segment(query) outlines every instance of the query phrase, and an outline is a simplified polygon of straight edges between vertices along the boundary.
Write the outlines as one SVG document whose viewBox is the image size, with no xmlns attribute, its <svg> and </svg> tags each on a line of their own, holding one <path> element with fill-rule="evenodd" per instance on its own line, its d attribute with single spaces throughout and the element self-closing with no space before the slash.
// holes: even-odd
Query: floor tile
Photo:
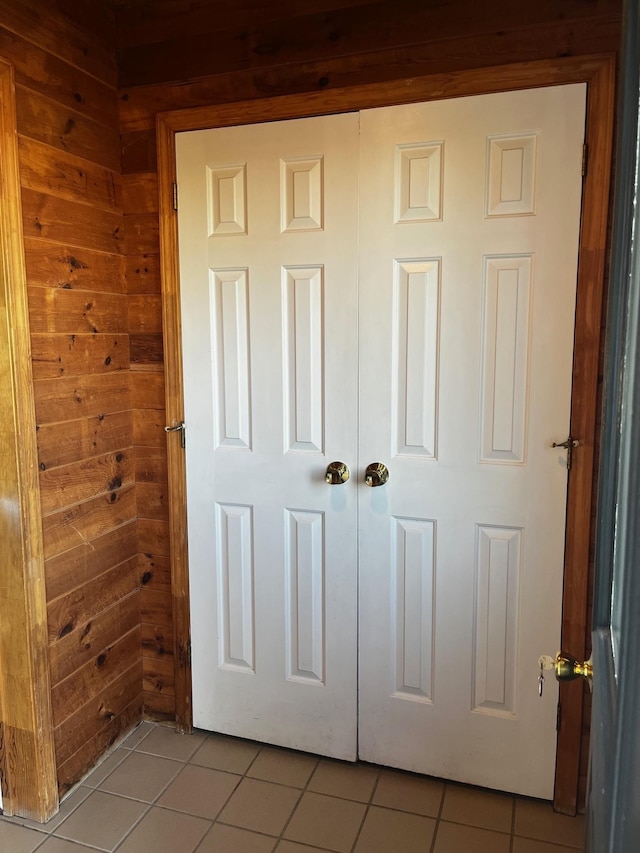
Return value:
<svg viewBox="0 0 640 853">
<path fill-rule="evenodd" d="M 143 739 L 157 728 L 156 724 L 145 721 L 142 721 L 121 744 L 121 746 L 127 749 L 135 749 Z"/>
<path fill-rule="evenodd" d="M 268 782 L 244 778 L 219 816 L 219 821 L 243 828 L 272 835 L 279 835 L 293 811 L 300 795 L 299 790 Z"/>
<path fill-rule="evenodd" d="M 216 818 L 218 814 L 240 781 L 242 777 L 228 773 L 193 765 L 186 765 L 158 800 L 157 805 L 173 809 L 193 815 L 212 820 Z"/>
<path fill-rule="evenodd" d="M 252 742 L 237 740 L 225 736 L 210 734 L 190 760 L 190 763 L 239 774 L 244 774 L 260 750 L 260 745 Z"/>
<path fill-rule="evenodd" d="M 118 849 L 118 853 L 193 853 L 200 842 L 210 827 L 210 822 L 199 818 L 155 807 L 150 810 Z"/>
<path fill-rule="evenodd" d="M 95 853 L 95 848 L 88 847 L 65 839 L 54 837 L 49 837 L 45 843 L 38 849 L 37 853 Z"/>
<path fill-rule="evenodd" d="M 518 837 L 514 837 L 513 849 L 512 853 L 570 853 L 571 848 L 542 841 Z"/>
<path fill-rule="evenodd" d="M 304 787 L 309 779 L 318 762 L 318 757 L 275 748 L 264 747 L 260 752 L 248 771 L 247 776 L 264 780 L 275 782 L 293 787 Z"/>
<path fill-rule="evenodd" d="M 511 838 L 510 834 L 504 834 L 468 826 L 440 821 L 438 825 L 434 853 L 467 853 L 467 851 L 475 853 L 509 853 L 510 849 Z"/>
<path fill-rule="evenodd" d="M 355 849 L 355 853 L 409 853 L 424 853 L 430 849 L 436 823 L 434 819 L 389 809 L 375 807 L 371 807 L 368 812 Z"/>
<path fill-rule="evenodd" d="M 438 781 L 399 771 L 382 770 L 373 799 L 374 804 L 432 817 L 438 817 L 444 785 Z"/>
<path fill-rule="evenodd" d="M 178 762 L 138 752 L 130 752 L 123 762 L 100 784 L 100 790 L 148 802 L 153 802 L 171 780 L 175 777 L 183 766 Z"/>
<path fill-rule="evenodd" d="M 136 820 L 140 818 L 146 809 L 145 804 L 100 791 L 94 791 L 55 831 L 55 835 L 111 851 L 124 837 Z"/>
<path fill-rule="evenodd" d="M 265 835 L 261 835 L 234 827 L 227 826 L 216 823 L 207 834 L 197 849 L 197 853 L 272 853 L 277 839 Z"/>
<path fill-rule="evenodd" d="M 41 832 L 50 833 L 66 819 L 86 798 L 91 793 L 91 789 L 84 787 L 80 787 L 65 797 L 61 804 L 58 813 L 52 818 L 44 824 L 26 819 L 22 818 L 10 818 L 11 821 Z"/>
<path fill-rule="evenodd" d="M 307 792 L 303 796 L 284 833 L 285 839 L 345 853 L 351 850 L 367 808 L 362 804 L 314 793 Z"/>
<path fill-rule="evenodd" d="M 550 842 L 582 849 L 584 833 L 584 816 L 570 817 L 555 813 L 552 808 L 551 804 L 533 800 L 517 800 L 516 804 L 515 825 L 515 835 Z"/>
<path fill-rule="evenodd" d="M 283 840 L 277 845 L 275 853 L 331 853 L 331 851 L 327 851 L 321 848 L 304 845 L 293 842 Z"/>
<path fill-rule="evenodd" d="M 380 770 L 376 767 L 359 764 L 350 764 L 345 762 L 323 759 L 316 769 L 308 785 L 308 790 L 368 803 Z"/>
<path fill-rule="evenodd" d="M 445 792 L 444 803 L 441 815 L 442 820 L 460 823 L 501 832 L 510 833 L 512 828 L 513 800 L 511 796 L 459 785 L 447 784 Z"/>
<path fill-rule="evenodd" d="M 0 821 L 0 850 L 5 851 L 11 851 L 11 853 L 31 853 L 36 847 L 42 843 L 45 837 L 43 833 L 4 819 Z"/>
<path fill-rule="evenodd" d="M 90 788 L 97 788 L 115 768 L 131 753 L 129 749 L 119 748 L 101 762 L 83 782 L 83 785 Z"/>
<path fill-rule="evenodd" d="M 187 761 L 203 743 L 206 738 L 206 734 L 197 731 L 190 735 L 178 734 L 175 729 L 164 726 L 157 726 L 137 747 L 138 751 L 154 754 L 163 757 L 183 761 Z"/>
</svg>

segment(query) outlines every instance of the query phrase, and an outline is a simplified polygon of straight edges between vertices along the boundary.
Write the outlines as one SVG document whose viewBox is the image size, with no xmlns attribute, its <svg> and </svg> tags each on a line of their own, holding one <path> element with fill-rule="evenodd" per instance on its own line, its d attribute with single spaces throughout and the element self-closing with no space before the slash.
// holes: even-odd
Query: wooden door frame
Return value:
<svg viewBox="0 0 640 853">
<path fill-rule="evenodd" d="M 18 160 L 14 78 L 12 66 L 0 60 L 0 376 L 0 606 L 0 764 L 4 813 L 45 821 L 58 811 L 58 791 L 55 760 L 49 672 L 47 619 L 41 514 L 37 460 L 36 431 Z"/>
<path fill-rule="evenodd" d="M 589 167 L 584 181 L 579 256 L 570 434 L 580 439 L 569 481 L 567 512 L 562 629 L 562 646 L 583 660 L 585 649 L 597 395 L 615 95 L 615 55 L 564 58 L 429 76 L 160 113 L 156 121 L 158 154 L 160 237 L 167 424 L 176 425 L 184 420 L 177 228 L 172 186 L 176 179 L 175 136 L 177 132 L 330 114 L 367 108 L 572 83 L 588 83 L 586 133 Z M 170 434 L 167 443 L 169 487 L 170 536 L 175 672 L 176 720 L 178 731 L 189 732 L 192 728 L 189 595 L 185 458 L 176 434 Z M 582 724 L 582 687 L 578 684 L 561 685 L 554 804 L 557 810 L 570 814 L 576 813 Z"/>
</svg>

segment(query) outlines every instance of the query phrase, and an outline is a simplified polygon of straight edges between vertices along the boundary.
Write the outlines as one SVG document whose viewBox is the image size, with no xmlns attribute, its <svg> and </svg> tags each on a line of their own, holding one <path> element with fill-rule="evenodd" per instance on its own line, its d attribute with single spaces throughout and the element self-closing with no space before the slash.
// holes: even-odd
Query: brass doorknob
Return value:
<svg viewBox="0 0 640 853">
<path fill-rule="evenodd" d="M 591 659 L 581 663 L 573 656 L 565 652 L 558 652 L 555 659 L 554 663 L 556 678 L 559 681 L 567 681 L 574 680 L 580 677 L 587 679 L 591 687 L 593 675 L 593 668 Z"/>
<path fill-rule="evenodd" d="M 370 463 L 365 470 L 365 482 L 367 486 L 375 487 L 384 485 L 389 479 L 389 470 L 384 464 L 380 462 Z"/>
<path fill-rule="evenodd" d="M 591 659 L 581 663 L 573 656 L 565 652 L 558 652 L 554 658 L 546 655 L 541 655 L 538 662 L 540 669 L 538 679 L 539 691 L 539 695 L 542 696 L 544 683 L 545 679 L 544 674 L 544 670 L 554 670 L 557 681 L 570 681 L 581 677 L 587 680 L 590 688 L 592 690 L 593 668 Z"/>
<path fill-rule="evenodd" d="M 327 483 L 333 485 L 346 483 L 350 476 L 350 472 L 348 467 L 343 461 L 334 461 L 328 464 L 326 472 L 325 479 Z"/>
</svg>

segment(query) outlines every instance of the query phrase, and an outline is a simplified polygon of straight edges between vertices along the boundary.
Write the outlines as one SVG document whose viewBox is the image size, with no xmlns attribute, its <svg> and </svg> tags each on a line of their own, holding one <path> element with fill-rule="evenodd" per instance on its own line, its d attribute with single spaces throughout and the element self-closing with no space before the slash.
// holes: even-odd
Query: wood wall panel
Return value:
<svg viewBox="0 0 640 853">
<path fill-rule="evenodd" d="M 76 463 L 78 459 L 89 459 L 120 450 L 123 432 L 131 432 L 131 412 L 125 411 L 55 424 L 40 425 L 37 435 L 41 471 Z"/>
<path fill-rule="evenodd" d="M 118 528 L 126 522 L 136 518 L 136 487 L 132 484 L 95 497 L 83 503 L 68 507 L 49 514 L 43 519 L 43 531 L 45 559 L 55 556 L 71 549 L 87 541 L 91 541 L 112 529 Z"/>
<path fill-rule="evenodd" d="M 0 5 L 0 55 L 14 64 L 22 218 L 30 322 L 46 584 L 50 600 L 48 606 L 49 663 L 56 728 L 56 764 L 61 791 L 82 777 L 113 739 L 137 722 L 142 710 L 142 682 L 137 527 L 129 386 L 130 356 L 123 237 L 122 182 L 116 82 L 115 19 L 113 5 L 92 0 L 18 0 Z M 78 693 L 85 693 L 84 704 L 79 708 Z M 124 648 L 127 655 L 108 651 Z"/>
<path fill-rule="evenodd" d="M 334 101 L 339 112 L 346 87 L 388 82 L 400 100 L 408 98 L 406 81 L 415 76 L 433 75 L 433 95 L 453 98 L 461 94 L 453 71 L 494 68 L 498 79 L 501 65 L 617 52 L 621 36 L 621 1 L 544 0 L 537 4 L 516 4 L 502 0 L 488 8 L 465 0 L 445 0 L 437 4 L 416 3 L 409 0 L 368 2 L 357 0 L 303 0 L 294 9 L 284 0 L 264 4 L 245 0 L 232 4 L 200 0 L 139 0 L 118 5 L 120 103 L 124 211 L 133 231 L 125 235 L 126 275 L 128 294 L 155 297 L 161 292 L 153 221 L 156 163 L 156 118 L 159 113 L 298 93 L 303 101 L 322 94 L 324 109 Z M 162 422 L 161 396 L 150 388 L 134 418 L 136 483 L 166 486 L 166 452 L 154 424 Z M 168 627 L 170 602 L 152 588 L 142 590 L 143 655 L 157 655 L 153 630 Z M 130 344 L 132 370 L 142 370 L 145 378 L 162 364 L 157 342 L 133 333 Z M 161 714 L 171 708 L 170 694 L 147 689 L 152 686 L 146 677 L 144 698 L 148 711 Z M 138 323 L 145 312 L 145 300 L 131 303 L 130 319 Z M 153 491 L 145 492 L 144 513 L 154 515 Z M 142 535 L 146 538 L 151 529 L 143 523 Z M 377 106 L 373 94 L 365 105 Z"/>
<path fill-rule="evenodd" d="M 124 258 L 118 254 L 111 255 L 93 251 L 87 248 L 58 244 L 52 244 L 42 240 L 26 238 L 25 243 L 25 257 L 28 281 L 34 287 L 59 288 L 65 290 L 82 290 L 94 293 L 126 293 L 125 267 Z"/>
<path fill-rule="evenodd" d="M 451 1 L 436 4 L 417 3 L 413 0 L 398 0 L 394 3 L 375 2 L 365 6 L 337 9 L 330 13 L 313 12 L 286 16 L 277 21 L 255 26 L 249 18 L 246 24 L 237 28 L 226 28 L 225 21 L 212 4 L 208 26 L 176 38 L 169 29 L 163 39 L 152 44 L 123 47 L 120 52 L 119 77 L 121 86 L 174 82 L 248 69 L 258 69 L 311 60 L 329 60 L 367 53 L 380 44 L 393 49 L 423 43 L 427 34 L 430 43 L 439 44 L 454 39 L 470 38 L 483 39 L 497 31 L 521 30 L 524 16 L 529 33 L 541 28 L 550 33 L 560 23 L 600 20 L 618 13 L 616 2 L 600 3 L 598 8 L 578 0 L 546 0 L 524 7 L 506 0 L 493 0 L 489 15 L 484 4 Z M 119 27 L 126 31 L 126 11 Z"/>
<path fill-rule="evenodd" d="M 111 335 L 97 333 L 89 335 L 32 334 L 32 343 L 33 371 L 35 379 L 49 379 L 64 376 L 105 373 L 126 370 L 130 363 L 130 345 L 129 336 L 125 334 Z"/>
<path fill-rule="evenodd" d="M 58 683 L 70 675 L 103 649 L 117 642 L 118 638 L 128 633 L 140 624 L 140 594 L 137 588 L 134 593 L 124 598 L 120 598 L 97 615 L 90 615 L 83 619 L 77 617 L 76 629 L 59 637 L 60 630 L 52 636 L 49 653 L 52 682 Z"/>
<path fill-rule="evenodd" d="M 18 88 L 19 99 L 17 105 L 18 130 L 21 135 L 44 143 L 51 147 L 77 155 L 87 160 L 115 171 L 119 171 L 119 158 L 114 152 L 114 146 L 118 141 L 118 135 L 113 129 L 109 129 L 72 108 L 63 108 L 57 103 L 34 92 L 25 86 Z"/>
<path fill-rule="evenodd" d="M 115 22 L 112 8 L 109 4 L 97 3 L 93 0 L 75 0 L 71 3 L 66 0 L 18 0 L 1 4 L 0 10 L 0 25 L 28 42 L 37 46 L 47 53 L 64 61 L 73 67 L 95 77 L 111 87 L 116 83 L 116 63 L 113 45 L 115 34 Z"/>
<path fill-rule="evenodd" d="M 119 174 L 110 170 L 63 151 L 52 152 L 50 148 L 42 143 L 20 137 L 19 142 L 21 181 L 23 187 L 75 201 L 82 201 L 91 206 L 118 213 L 122 211 L 122 189 Z"/>
</svg>

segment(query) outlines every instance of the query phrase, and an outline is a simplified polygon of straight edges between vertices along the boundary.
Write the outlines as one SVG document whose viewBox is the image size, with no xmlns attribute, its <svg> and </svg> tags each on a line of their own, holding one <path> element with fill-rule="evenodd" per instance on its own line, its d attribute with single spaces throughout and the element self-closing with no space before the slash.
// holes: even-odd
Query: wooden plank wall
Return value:
<svg viewBox="0 0 640 853">
<path fill-rule="evenodd" d="M 115 22 L 112 4 L 83 0 L 19 0 L 0 4 L 0 54 L 15 67 L 20 174 L 33 365 L 47 590 L 52 703 L 59 784 L 62 792 L 79 779 L 114 740 L 140 718 L 142 703 L 141 641 L 138 582 L 139 571 L 130 380 L 130 351 L 123 246 L 123 225 L 116 82 Z"/>
<path fill-rule="evenodd" d="M 495 0 L 489 6 L 465 0 L 393 0 L 298 0 L 294 7 L 286 0 L 264 3 L 242 0 L 232 4 L 218 0 L 117 0 L 121 128 L 123 145 L 124 209 L 132 244 L 127 245 L 127 285 L 136 302 L 132 324 L 132 368 L 159 379 L 162 353 L 157 321 L 145 325 L 144 316 L 157 317 L 160 288 L 157 250 L 155 119 L 157 112 L 288 94 L 333 90 L 340 87 L 534 60 L 617 52 L 621 28 L 621 0 L 541 0 L 537 3 L 514 3 L 510 0 Z M 146 500 L 140 500 L 144 546 L 155 566 L 142 597 L 146 712 L 165 716 L 172 711 L 169 663 L 171 618 L 167 573 L 167 529 L 164 502 L 165 466 L 160 387 L 155 382 L 143 396 L 134 417 L 138 459 L 137 482 L 145 482 Z M 441 94 L 449 93 L 445 79 Z"/>
</svg>

